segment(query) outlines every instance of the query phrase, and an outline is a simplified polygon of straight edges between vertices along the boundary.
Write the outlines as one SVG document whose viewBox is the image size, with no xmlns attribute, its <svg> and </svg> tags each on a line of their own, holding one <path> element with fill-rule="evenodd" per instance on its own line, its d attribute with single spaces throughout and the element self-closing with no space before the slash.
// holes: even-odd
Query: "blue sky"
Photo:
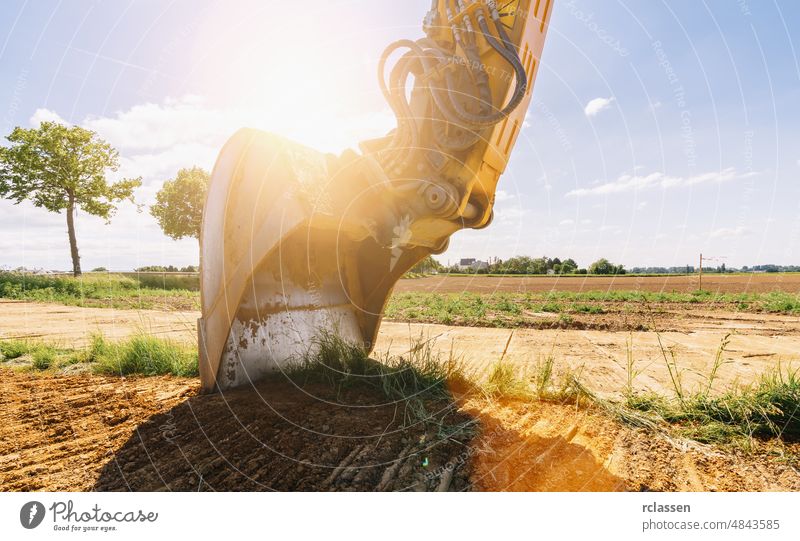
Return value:
<svg viewBox="0 0 800 541">
<path fill-rule="evenodd" d="M 584 266 L 602 255 L 627 266 L 695 264 L 699 253 L 723 257 L 728 266 L 800 263 L 800 3 L 791 1 L 619 1 L 557 0 L 528 118 L 506 174 L 500 181 L 495 221 L 489 229 L 456 233 L 442 259 L 507 257 L 518 254 L 572 257 Z M 0 5 L 0 133 L 53 118 L 93 128 L 121 151 L 121 176 L 144 176 L 137 200 L 149 205 L 162 182 L 186 165 L 212 166 L 221 145 L 239 127 L 247 125 L 281 133 L 322 150 L 338 151 L 391 129 L 393 120 L 376 87 L 375 64 L 385 45 L 395 39 L 421 36 L 420 24 L 429 0 L 305 1 L 303 14 L 287 10 L 285 2 L 120 1 L 116 2 L 7 0 Z M 145 264 L 191 264 L 197 262 L 197 244 L 191 240 L 176 242 L 164 237 L 149 214 L 127 205 L 108 226 L 94 217 L 78 216 L 78 236 L 84 268 L 126 269 Z M 63 216 L 0 200 L 0 267 L 70 268 Z"/>
</svg>

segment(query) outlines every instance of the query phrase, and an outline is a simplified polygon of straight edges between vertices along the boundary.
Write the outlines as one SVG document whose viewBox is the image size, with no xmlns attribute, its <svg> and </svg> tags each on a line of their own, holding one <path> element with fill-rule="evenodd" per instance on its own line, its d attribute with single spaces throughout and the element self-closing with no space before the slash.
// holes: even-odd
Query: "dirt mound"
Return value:
<svg viewBox="0 0 800 541">
<path fill-rule="evenodd" d="M 760 450 L 754 453 L 727 451 L 624 426 L 598 411 L 549 402 L 495 401 L 472 399 L 463 404 L 462 411 L 475 417 L 481 426 L 480 436 L 472 442 L 472 483 L 476 490 L 517 491 L 800 491 L 800 471 L 789 462 L 793 455 L 795 464 L 800 453 L 798 446 L 762 444 Z"/>
</svg>

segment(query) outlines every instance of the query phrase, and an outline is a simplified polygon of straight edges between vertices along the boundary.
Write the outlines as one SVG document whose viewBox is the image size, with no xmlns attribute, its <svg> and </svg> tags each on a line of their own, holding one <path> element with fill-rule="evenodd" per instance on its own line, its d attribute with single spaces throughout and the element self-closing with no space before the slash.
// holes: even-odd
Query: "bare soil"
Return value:
<svg viewBox="0 0 800 541">
<path fill-rule="evenodd" d="M 395 288 L 395 292 L 426 292 L 455 293 L 467 291 L 478 293 L 507 292 L 590 291 L 627 291 L 680 292 L 687 293 L 699 289 L 700 284 L 698 275 L 678 276 L 627 276 L 517 276 L 511 275 L 502 277 L 477 275 L 473 276 L 454 276 L 440 275 L 399 281 Z M 734 293 L 779 291 L 796 293 L 800 291 L 800 273 L 762 273 L 758 274 L 704 274 L 702 278 L 702 289 L 717 293 Z"/>
<path fill-rule="evenodd" d="M 345 490 L 463 490 L 469 487 L 466 463 L 459 464 L 445 482 L 430 473 L 462 453 L 469 441 L 469 431 L 444 439 L 428 423 L 405 423 L 402 404 L 389 404 L 374 392 L 355 388 L 338 393 L 324 386 L 296 387 L 286 380 L 265 381 L 255 388 L 199 397 L 197 381 L 178 378 L 111 378 L 83 375 L 57 377 L 4 370 L 0 372 L 0 491 L 172 490 L 176 491 Z M 452 403 L 428 403 L 428 410 L 438 423 L 455 426 L 469 419 L 452 409 Z"/>
<path fill-rule="evenodd" d="M 385 404 L 374 392 L 355 388 L 338 393 L 324 387 L 297 388 L 278 380 L 261 383 L 258 388 L 200 397 L 197 380 L 171 377 L 127 378 L 23 372 L 0 368 L 0 490 L 538 490 L 645 490 L 800 491 L 800 475 L 797 468 L 798 444 L 759 443 L 754 453 L 714 448 L 626 427 L 598 411 L 545 402 L 494 401 L 461 395 L 456 412 L 449 403 L 429 404 L 429 410 L 448 415 L 448 423 L 475 422 L 475 431 L 444 439 L 421 424 L 404 426 L 403 408 Z M 614 394 L 625 386 L 627 354 L 632 353 L 638 374 L 635 388 L 670 393 L 670 378 L 663 359 L 662 345 L 684 370 L 685 386 L 702 385 L 723 337 L 733 331 L 714 385 L 716 390 L 750 382 L 766 370 L 798 360 L 800 353 L 800 317 L 732 312 L 701 305 L 691 308 L 662 306 L 662 332 L 585 329 L 501 329 L 384 322 L 377 350 L 403 354 L 415 338 L 433 340 L 444 356 L 452 351 L 479 370 L 486 369 L 501 357 L 526 369 L 548 355 L 555 359 L 555 370 L 579 370 L 583 381 L 600 394 Z M 196 341 L 194 312 L 116 310 L 6 301 L 0 303 L 0 338 L 31 338 L 79 348 L 93 331 L 116 339 L 143 332 L 190 343 Z M 435 284 L 436 277 L 402 282 L 397 286 Z M 728 287 L 752 287 L 737 275 Z M 517 280 L 551 281 L 556 278 L 506 278 L 501 283 Z M 756 288 L 777 286 L 760 276 Z M 591 278 L 595 290 L 603 278 Z"/>
<path fill-rule="evenodd" d="M 200 397 L 196 380 L 168 377 L 130 378 L 102 377 L 87 375 L 56 376 L 0 370 L 0 491 L 45 490 L 54 491 L 119 490 L 150 491 L 265 490 L 451 490 L 575 491 L 706 490 L 735 491 L 800 490 L 800 474 L 792 461 L 799 450 L 765 443 L 755 453 L 745 454 L 676 441 L 620 425 L 596 410 L 544 402 L 493 401 L 482 398 L 460 396 L 456 412 L 452 402 L 430 403 L 426 407 L 449 427 L 476 420 L 474 431 L 460 431 L 448 438 L 424 423 L 403 424 L 402 404 L 388 404 L 373 392 L 353 387 L 337 394 L 329 388 L 313 386 L 300 389 L 282 380 L 267 381 L 252 389 Z"/>
<path fill-rule="evenodd" d="M 716 448 L 686 441 L 676 441 L 666 436 L 624 426 L 593 409 L 578 409 L 574 406 L 546 402 L 492 401 L 477 398 L 466 401 L 461 410 L 480 419 L 481 433 L 473 442 L 471 481 L 474 490 L 512 491 L 800 491 L 800 472 L 797 468 L 797 446 L 762 444 L 758 451 L 750 453 Z"/>
</svg>

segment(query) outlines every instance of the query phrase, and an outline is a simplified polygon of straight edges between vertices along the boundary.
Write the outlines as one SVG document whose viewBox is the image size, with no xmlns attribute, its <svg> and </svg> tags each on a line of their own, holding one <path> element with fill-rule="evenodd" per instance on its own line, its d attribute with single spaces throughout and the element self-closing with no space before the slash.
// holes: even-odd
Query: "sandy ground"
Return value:
<svg viewBox="0 0 800 541">
<path fill-rule="evenodd" d="M 458 404 L 428 404 L 428 410 L 452 424 L 474 422 L 474 431 L 446 437 L 418 423 L 405 424 L 402 405 L 387 403 L 373 392 L 357 388 L 333 394 L 330 388 L 298 388 L 282 380 L 261 382 L 256 388 L 200 397 L 197 380 L 171 377 L 129 378 L 19 372 L 0 368 L 0 490 L 447 490 L 586 491 L 641 490 L 800 491 L 800 471 L 784 456 L 797 454 L 796 444 L 762 444 L 754 454 L 725 451 L 623 426 L 601 412 L 548 402 L 494 401 L 456 393 Z M 656 333 L 569 330 L 495 329 L 384 322 L 376 350 L 403 354 L 417 336 L 432 341 L 445 356 L 452 350 L 479 371 L 499 359 L 507 342 L 506 360 L 528 368 L 547 355 L 554 356 L 556 370 L 577 369 L 586 385 L 603 393 L 617 393 L 625 385 L 627 351 L 632 351 L 638 375 L 635 386 L 668 392 L 669 379 Z M 661 337 L 664 347 L 674 351 L 687 385 L 702 384 L 722 338 L 734 329 L 715 388 L 749 381 L 765 370 L 796 358 L 800 348 L 800 322 L 791 316 L 693 311 L 691 317 L 677 318 Z M 93 331 L 118 339 L 141 331 L 193 343 L 196 313 L 97 309 L 21 302 L 1 302 L 0 307 L 0 338 L 32 338 L 58 342 L 65 346 L 82 346 Z"/>
<path fill-rule="evenodd" d="M 664 392 L 672 389 L 664 356 L 674 352 L 678 366 L 684 371 L 684 382 L 687 387 L 703 384 L 724 336 L 732 332 L 714 387 L 722 390 L 736 383 L 748 383 L 758 375 L 778 365 L 800 361 L 800 318 L 793 316 L 702 311 L 696 310 L 691 318 L 677 317 L 667 332 L 617 332 L 565 329 L 515 329 L 509 343 L 510 329 L 458 327 L 428 324 L 411 324 L 386 321 L 382 325 L 376 351 L 404 354 L 415 339 L 431 340 L 442 355 L 455 354 L 480 372 L 499 360 L 508 342 L 505 360 L 532 370 L 536 363 L 549 356 L 554 357 L 556 371 L 580 371 L 581 379 L 594 390 L 601 393 L 619 392 L 627 382 L 627 355 L 632 352 L 635 371 L 639 373 L 633 383 L 636 388 Z M 151 310 L 118 310 L 6 301 L 0 303 L 0 338 L 36 338 L 71 346 L 83 346 L 92 332 L 101 332 L 107 337 L 118 338 L 144 331 L 148 333 L 190 343 L 196 340 L 195 323 L 198 314 L 193 312 L 167 312 Z"/>
</svg>

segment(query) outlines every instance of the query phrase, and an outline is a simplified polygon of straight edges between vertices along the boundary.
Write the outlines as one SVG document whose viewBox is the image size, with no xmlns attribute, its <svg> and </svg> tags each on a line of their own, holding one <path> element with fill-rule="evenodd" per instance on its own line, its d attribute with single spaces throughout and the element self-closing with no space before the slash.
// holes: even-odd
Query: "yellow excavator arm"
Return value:
<svg viewBox="0 0 800 541">
<path fill-rule="evenodd" d="M 522 126 L 529 105 L 553 0 L 516 0 L 506 1 L 434 0 L 423 24 L 424 39 L 393 42 L 381 56 L 379 75 L 381 89 L 397 118 L 397 128 L 384 138 L 362 142 L 360 154 L 349 150 L 340 156 L 323 154 L 267 133 L 243 128 L 221 150 L 211 178 L 201 233 L 201 318 L 198 323 L 201 380 L 204 391 L 222 390 L 251 383 L 313 351 L 316 337 L 325 330 L 371 350 L 377 335 L 384 306 L 397 280 L 423 257 L 445 251 L 451 234 L 463 228 L 484 228 L 491 222 L 496 188 Z M 390 58 L 400 55 L 387 73 Z"/>
</svg>

